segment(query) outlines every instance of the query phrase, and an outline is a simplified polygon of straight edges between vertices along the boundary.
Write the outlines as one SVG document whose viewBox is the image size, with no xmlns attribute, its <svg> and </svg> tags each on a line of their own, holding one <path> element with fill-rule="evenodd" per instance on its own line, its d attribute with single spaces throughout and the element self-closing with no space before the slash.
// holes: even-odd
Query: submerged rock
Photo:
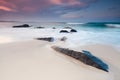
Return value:
<svg viewBox="0 0 120 80">
<path fill-rule="evenodd" d="M 88 51 L 83 50 L 83 52 L 79 52 L 72 50 L 71 50 L 64 48 L 57 47 L 53 46 L 52 48 L 56 51 L 60 52 L 64 54 L 72 57 L 84 63 L 85 64 L 89 65 L 94 67 L 105 71 L 108 72 L 108 68 L 109 70 L 108 65 L 98 58 L 94 56 Z"/>
<path fill-rule="evenodd" d="M 24 25 L 13 26 L 13 28 L 23 28 L 32 27 L 27 24 L 22 24 Z"/>
<path fill-rule="evenodd" d="M 54 41 L 54 38 L 52 37 L 47 37 L 43 38 L 35 38 L 38 40 L 42 40 L 52 42 Z"/>
</svg>

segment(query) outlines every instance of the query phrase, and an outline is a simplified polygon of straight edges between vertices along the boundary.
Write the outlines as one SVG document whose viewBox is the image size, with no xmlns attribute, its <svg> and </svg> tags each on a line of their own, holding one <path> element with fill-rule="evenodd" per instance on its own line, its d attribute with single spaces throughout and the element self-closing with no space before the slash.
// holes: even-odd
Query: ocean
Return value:
<svg viewBox="0 0 120 80">
<path fill-rule="evenodd" d="M 11 41 L 15 41 L 28 40 L 40 37 L 55 37 L 56 40 L 64 36 L 68 38 L 69 47 L 70 46 L 76 46 L 76 43 L 79 46 L 83 45 L 94 44 L 105 44 L 114 46 L 120 48 L 120 23 L 118 22 L 99 22 L 83 23 L 73 23 L 57 22 L 53 22 L 55 23 L 49 22 L 0 22 L 0 38 L 2 41 L 2 38 L 10 39 Z M 60 30 L 65 27 L 70 27 L 77 30 L 77 33 L 59 33 Z M 21 25 L 24 24 L 28 24 L 32 26 L 33 27 L 27 28 L 13 28 L 11 27 L 17 25 Z M 42 29 L 38 29 L 34 27 L 46 27 Z M 57 29 L 52 29 L 54 27 Z"/>
</svg>

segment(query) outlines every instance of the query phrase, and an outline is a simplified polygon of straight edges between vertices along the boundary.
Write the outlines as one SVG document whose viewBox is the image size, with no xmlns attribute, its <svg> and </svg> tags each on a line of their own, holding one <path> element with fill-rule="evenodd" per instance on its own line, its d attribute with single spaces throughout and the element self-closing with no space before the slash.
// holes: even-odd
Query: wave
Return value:
<svg viewBox="0 0 120 80">
<path fill-rule="evenodd" d="M 120 28 L 120 24 L 106 24 L 107 27 L 116 28 Z"/>
<path fill-rule="evenodd" d="M 66 23 L 69 24 L 73 24 L 77 25 L 82 24 L 87 24 L 85 23 Z"/>
<path fill-rule="evenodd" d="M 120 23 L 118 22 L 119 23 L 115 22 L 91 22 L 89 23 L 83 24 L 83 26 L 92 27 L 109 27 L 116 28 L 120 28 Z"/>
<path fill-rule="evenodd" d="M 90 27 L 105 27 L 105 23 L 99 22 L 90 22 L 85 24 L 81 25 L 83 26 Z"/>
</svg>

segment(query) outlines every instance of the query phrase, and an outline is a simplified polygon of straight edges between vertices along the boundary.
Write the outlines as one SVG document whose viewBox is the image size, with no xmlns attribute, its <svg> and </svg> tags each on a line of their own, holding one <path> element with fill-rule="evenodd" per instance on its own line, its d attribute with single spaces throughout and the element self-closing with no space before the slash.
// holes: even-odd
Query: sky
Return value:
<svg viewBox="0 0 120 80">
<path fill-rule="evenodd" d="M 52 22 L 94 22 L 99 22 L 103 21 L 108 22 L 114 21 L 115 22 L 120 22 L 120 0 L 0 0 L 0 20 L 9 21 L 35 21 Z"/>
</svg>

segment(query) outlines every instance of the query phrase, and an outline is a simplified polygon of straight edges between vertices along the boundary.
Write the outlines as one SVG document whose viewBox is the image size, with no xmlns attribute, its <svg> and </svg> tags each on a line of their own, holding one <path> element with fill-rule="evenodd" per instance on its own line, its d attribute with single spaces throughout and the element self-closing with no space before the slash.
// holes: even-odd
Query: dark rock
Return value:
<svg viewBox="0 0 120 80">
<path fill-rule="evenodd" d="M 62 41 L 66 41 L 67 39 L 65 36 L 60 39 Z"/>
<path fill-rule="evenodd" d="M 73 29 L 72 28 L 70 32 L 77 32 L 77 30 Z"/>
<path fill-rule="evenodd" d="M 60 33 L 70 33 L 66 30 L 61 30 Z"/>
<path fill-rule="evenodd" d="M 85 64 L 89 65 L 94 67 L 105 71 L 108 72 L 108 68 L 109 70 L 108 65 L 98 58 L 94 56 L 88 51 L 83 50 L 83 52 L 79 52 L 72 50 L 71 50 L 64 48 L 57 47 L 53 46 L 52 48 L 56 51 L 60 52 L 64 54 L 72 57 L 84 63 Z"/>
<path fill-rule="evenodd" d="M 54 38 L 52 37 L 49 37 L 45 38 L 35 38 L 38 40 L 42 40 L 52 42 L 54 41 Z"/>
<path fill-rule="evenodd" d="M 24 25 L 13 26 L 13 28 L 21 28 L 22 27 L 23 28 L 32 27 L 27 24 L 22 24 Z"/>
<path fill-rule="evenodd" d="M 42 26 L 38 27 L 34 27 L 40 29 L 45 27 L 40 27 Z"/>
<path fill-rule="evenodd" d="M 54 26 L 52 29 L 56 29 Z"/>
<path fill-rule="evenodd" d="M 59 32 L 62 33 L 68 33 L 73 32 L 77 32 L 77 30 L 73 29 L 70 27 L 65 27 Z"/>
<path fill-rule="evenodd" d="M 105 63 L 100 59 L 92 55 L 89 51 L 83 50 L 82 49 L 82 53 L 83 53 L 88 56 L 88 57 L 94 61 L 99 65 L 101 66 L 103 70 L 108 72 L 108 65 Z"/>
</svg>

